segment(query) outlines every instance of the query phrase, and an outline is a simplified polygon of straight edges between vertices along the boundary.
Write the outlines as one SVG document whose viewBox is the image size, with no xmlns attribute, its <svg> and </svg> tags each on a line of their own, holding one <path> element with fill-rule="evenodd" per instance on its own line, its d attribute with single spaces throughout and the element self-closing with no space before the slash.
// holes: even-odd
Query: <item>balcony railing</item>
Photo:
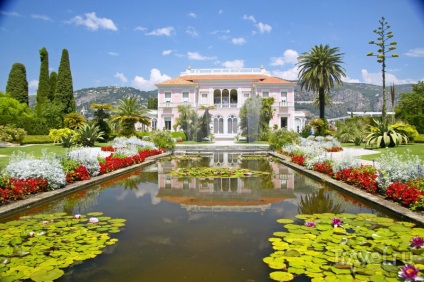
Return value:
<svg viewBox="0 0 424 282">
<path fill-rule="evenodd" d="M 237 105 L 237 103 L 232 103 L 228 104 L 229 103 L 225 104 L 214 104 L 215 108 L 218 109 L 224 109 L 233 108 L 237 108 L 238 103 Z"/>
</svg>

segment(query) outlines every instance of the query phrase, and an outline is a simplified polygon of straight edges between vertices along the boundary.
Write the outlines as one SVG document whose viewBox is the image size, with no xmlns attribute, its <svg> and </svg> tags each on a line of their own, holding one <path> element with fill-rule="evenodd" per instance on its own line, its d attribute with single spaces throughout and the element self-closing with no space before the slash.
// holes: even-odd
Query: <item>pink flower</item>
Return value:
<svg viewBox="0 0 424 282">
<path fill-rule="evenodd" d="M 333 218 L 332 221 L 332 225 L 335 227 L 340 227 L 343 223 L 343 221 L 341 219 L 337 218 Z"/>
<path fill-rule="evenodd" d="M 405 279 L 405 281 L 422 281 L 423 279 L 422 277 L 418 276 L 419 269 L 411 265 L 407 264 L 399 271 L 399 277 Z"/>
<path fill-rule="evenodd" d="M 417 249 L 418 248 L 423 248 L 424 246 L 424 238 L 422 237 L 417 236 L 412 238 L 410 244 L 412 247 L 413 248 Z"/>
<path fill-rule="evenodd" d="M 304 225 L 308 227 L 315 227 L 316 223 L 315 225 L 315 222 L 311 221 L 309 222 L 305 222 Z"/>
<path fill-rule="evenodd" d="M 30 233 L 29 231 L 29 237 L 34 237 L 35 236 L 35 232 L 31 231 Z"/>
<path fill-rule="evenodd" d="M 50 223 L 48 222 L 50 221 L 44 221 L 41 223 L 46 224 Z"/>
<path fill-rule="evenodd" d="M 90 217 L 92 218 L 89 218 L 89 223 L 91 223 L 95 224 L 99 222 L 99 219 L 94 217 Z"/>
<path fill-rule="evenodd" d="M 80 214 L 76 214 L 74 217 L 77 219 L 80 219 L 81 217 L 81 215 Z"/>
</svg>

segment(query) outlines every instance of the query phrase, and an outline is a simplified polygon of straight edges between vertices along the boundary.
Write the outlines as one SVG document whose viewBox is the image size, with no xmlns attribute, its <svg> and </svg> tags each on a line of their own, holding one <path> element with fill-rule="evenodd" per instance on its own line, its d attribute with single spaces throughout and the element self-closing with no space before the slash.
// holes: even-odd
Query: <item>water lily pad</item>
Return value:
<svg viewBox="0 0 424 282">
<path fill-rule="evenodd" d="M 103 212 L 91 212 L 86 214 L 88 215 L 86 216 L 94 217 L 98 217 L 103 215 Z"/>
<path fill-rule="evenodd" d="M 278 219 L 277 222 L 280 223 L 284 224 L 293 223 L 294 221 L 290 219 Z"/>
<path fill-rule="evenodd" d="M 279 271 L 275 271 L 270 273 L 270 278 L 276 281 L 290 281 L 294 278 L 293 274 L 286 272 Z"/>
</svg>

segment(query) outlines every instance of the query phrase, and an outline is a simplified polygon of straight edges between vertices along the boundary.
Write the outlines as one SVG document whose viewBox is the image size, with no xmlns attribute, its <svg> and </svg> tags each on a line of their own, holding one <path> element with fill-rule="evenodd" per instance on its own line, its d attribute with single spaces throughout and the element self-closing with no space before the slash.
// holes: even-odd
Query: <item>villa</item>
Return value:
<svg viewBox="0 0 424 282">
<path fill-rule="evenodd" d="M 274 97 L 273 109 L 275 114 L 270 122 L 270 128 L 286 128 L 300 132 L 305 124 L 305 112 L 295 112 L 294 104 L 295 102 L 294 87 L 296 83 L 284 80 L 273 76 L 261 66 L 260 68 L 246 69 L 193 69 L 189 68 L 178 77 L 156 84 L 158 88 L 158 105 L 157 118 L 152 119 L 152 129 L 169 130 L 174 130 L 173 126 L 179 115 L 178 105 L 189 105 L 196 110 L 199 116 L 203 114 L 206 107 L 210 108 L 209 112 L 212 116 L 211 130 L 216 140 L 233 140 L 240 131 L 239 126 L 240 121 L 239 112 L 246 99 L 255 95 L 265 98 Z"/>
</svg>

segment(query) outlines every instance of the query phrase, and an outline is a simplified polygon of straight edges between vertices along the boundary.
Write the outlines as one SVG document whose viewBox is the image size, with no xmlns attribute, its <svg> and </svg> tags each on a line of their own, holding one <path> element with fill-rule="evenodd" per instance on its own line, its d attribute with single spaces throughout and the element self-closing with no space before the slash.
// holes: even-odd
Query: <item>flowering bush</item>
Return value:
<svg viewBox="0 0 424 282">
<path fill-rule="evenodd" d="M 397 181 L 388 185 L 386 192 L 386 198 L 390 199 L 400 203 L 408 207 L 418 202 L 422 202 L 423 198 L 419 196 L 424 196 L 424 191 L 418 189 L 412 182 L 404 183 Z"/>
<path fill-rule="evenodd" d="M 340 158 L 333 160 L 332 165 L 332 169 L 334 173 L 336 173 L 341 170 L 349 168 L 355 168 L 360 166 L 360 164 L 358 160 L 355 156 L 348 154 L 346 154 L 342 157 L 344 158 Z"/>
<path fill-rule="evenodd" d="M 356 186 L 369 192 L 373 194 L 377 192 L 378 184 L 376 180 L 377 175 L 376 174 L 376 168 L 368 165 L 369 166 L 351 167 L 340 170 L 333 175 L 337 179 Z"/>
<path fill-rule="evenodd" d="M 0 141 L 11 142 L 21 143 L 27 134 L 27 133 L 24 129 L 20 128 L 10 127 L 11 126 L 0 125 Z"/>
<path fill-rule="evenodd" d="M 113 146 L 109 145 L 105 146 L 103 146 L 101 147 L 101 151 L 110 152 L 114 152 L 115 150 L 115 148 Z"/>
<path fill-rule="evenodd" d="M 84 165 L 89 172 L 91 176 L 95 176 L 99 174 L 100 168 L 98 158 L 100 154 L 100 152 L 96 151 L 91 148 L 87 147 L 78 147 L 72 149 L 67 152 L 67 158 L 74 160 L 83 165 Z"/>
<path fill-rule="evenodd" d="M 79 165 L 79 166 L 66 173 L 66 179 L 67 183 L 72 183 L 76 181 L 87 180 L 91 179 L 90 178 L 90 174 L 86 167 L 83 165 Z"/>
<path fill-rule="evenodd" d="M 112 145 L 113 148 L 124 148 L 132 145 L 133 146 L 145 148 L 155 148 L 155 147 L 154 143 L 147 141 L 142 140 L 136 137 L 136 136 L 132 136 L 128 138 L 126 137 L 117 137 L 113 140 Z"/>
<path fill-rule="evenodd" d="M 40 178 L 30 179 L 1 178 L 0 181 L 0 204 L 5 204 L 10 201 L 22 199 L 25 195 L 34 194 L 40 192 L 47 191 L 48 181 Z"/>
<path fill-rule="evenodd" d="M 29 179 L 40 178 L 48 181 L 48 188 L 53 190 L 61 187 L 66 184 L 65 174 L 59 160 L 53 152 L 48 154 L 46 150 L 42 150 L 42 158 L 37 159 L 32 154 L 28 154 L 21 151 L 17 153 L 12 153 L 9 163 L 6 167 L 3 172 L 13 178 L 22 179 Z"/>
</svg>

